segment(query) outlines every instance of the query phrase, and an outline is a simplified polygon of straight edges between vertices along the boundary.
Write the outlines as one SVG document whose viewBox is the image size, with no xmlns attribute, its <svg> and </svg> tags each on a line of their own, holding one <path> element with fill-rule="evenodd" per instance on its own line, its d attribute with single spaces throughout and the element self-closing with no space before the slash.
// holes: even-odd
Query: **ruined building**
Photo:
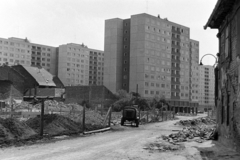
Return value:
<svg viewBox="0 0 240 160">
<path fill-rule="evenodd" d="M 218 64 L 215 70 L 215 103 L 217 107 L 217 114 L 218 124 L 219 138 L 221 142 L 228 142 L 228 144 L 232 144 L 234 148 L 240 150 L 240 84 L 240 47 L 240 0 L 219 0 L 218 1 L 207 23 L 204 28 L 210 27 L 210 28 L 219 30 L 217 36 L 219 40 L 219 53 L 217 54 L 218 58 Z"/>
</svg>

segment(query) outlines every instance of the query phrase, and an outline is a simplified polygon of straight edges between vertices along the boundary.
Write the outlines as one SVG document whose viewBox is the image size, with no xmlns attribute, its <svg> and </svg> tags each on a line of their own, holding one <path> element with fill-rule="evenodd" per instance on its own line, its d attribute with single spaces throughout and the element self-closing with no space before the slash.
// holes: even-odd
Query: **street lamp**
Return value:
<svg viewBox="0 0 240 160">
<path fill-rule="evenodd" d="M 215 58 L 215 62 L 213 66 L 213 68 L 216 64 L 217 66 L 218 61 L 217 57 L 212 54 L 205 54 L 201 59 L 199 65 L 202 66 L 203 65 L 202 60 L 205 56 L 209 55 L 214 57 Z"/>
<path fill-rule="evenodd" d="M 202 60 L 204 57 L 209 55 L 215 58 L 215 62 L 213 66 L 213 67 L 218 64 L 218 60 L 217 57 L 212 54 L 205 54 L 201 59 L 199 65 L 202 66 L 203 65 Z M 208 106 L 208 117 L 209 115 L 209 107 L 211 106 Z M 216 78 L 216 77 L 215 76 L 215 78 Z"/>
</svg>

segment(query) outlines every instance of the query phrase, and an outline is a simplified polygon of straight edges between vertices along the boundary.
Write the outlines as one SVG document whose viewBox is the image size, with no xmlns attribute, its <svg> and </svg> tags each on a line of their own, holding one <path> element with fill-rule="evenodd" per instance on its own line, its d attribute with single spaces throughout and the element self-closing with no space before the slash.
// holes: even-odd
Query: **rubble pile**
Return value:
<svg viewBox="0 0 240 160">
<path fill-rule="evenodd" d="M 176 151 L 181 150 L 185 148 L 185 146 L 180 144 L 179 145 L 171 144 L 170 142 L 170 144 L 163 141 L 158 141 L 156 142 L 145 145 L 147 146 L 142 149 L 144 149 L 152 151 L 166 152 L 169 151 Z"/>
<path fill-rule="evenodd" d="M 200 118 L 188 120 L 181 120 L 174 124 L 177 125 L 185 126 L 184 128 L 176 133 L 171 134 L 167 136 L 162 136 L 163 139 L 169 142 L 174 144 L 175 143 L 188 141 L 195 140 L 195 141 L 200 143 L 206 140 L 215 139 L 216 139 L 216 122 L 213 120 L 207 117 L 202 117 L 204 118 Z"/>
<path fill-rule="evenodd" d="M 5 141 L 19 139 L 25 139 L 30 137 L 37 134 L 36 133 L 32 128 L 30 128 L 25 122 L 21 122 L 16 119 L 12 118 L 2 119 L 0 117 L 0 144 Z"/>
<path fill-rule="evenodd" d="M 180 131 L 176 133 L 171 134 L 168 136 L 162 136 L 163 139 L 171 143 L 183 142 L 187 141 L 195 139 L 194 140 L 200 143 L 204 141 L 205 140 L 209 140 L 214 138 L 214 134 L 216 129 L 216 127 L 199 126 L 197 127 L 187 127 Z"/>
<path fill-rule="evenodd" d="M 86 125 L 85 127 L 87 131 L 99 129 L 105 128 L 108 123 L 105 124 L 105 126 L 103 126 L 104 118 L 100 113 L 92 110 L 88 110 L 88 108 L 85 113 L 85 125 Z"/>
<path fill-rule="evenodd" d="M 215 124 L 217 123 L 213 120 L 207 117 L 202 117 L 204 118 L 200 118 L 188 120 L 181 120 L 176 123 L 174 124 L 176 125 L 189 126 L 204 125 L 208 125 Z"/>
<path fill-rule="evenodd" d="M 82 125 L 68 118 L 61 115 L 55 114 L 47 114 L 45 115 L 44 116 L 44 134 L 47 135 L 51 135 L 68 134 L 80 132 L 81 126 Z M 38 117 L 31 118 L 26 121 L 27 125 L 31 127 L 31 128 L 35 130 L 35 132 L 39 133 L 40 129 L 40 116 L 36 116 Z"/>
</svg>

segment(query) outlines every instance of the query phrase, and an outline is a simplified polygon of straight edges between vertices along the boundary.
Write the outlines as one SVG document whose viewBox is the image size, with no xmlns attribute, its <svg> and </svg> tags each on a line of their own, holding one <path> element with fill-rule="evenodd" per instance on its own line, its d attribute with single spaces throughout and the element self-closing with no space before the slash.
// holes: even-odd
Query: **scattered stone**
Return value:
<svg viewBox="0 0 240 160">
<path fill-rule="evenodd" d="M 165 142 L 153 142 L 155 143 L 151 143 L 147 145 L 147 146 L 142 149 L 144 149 L 152 151 L 157 151 L 161 152 L 174 151 L 181 150 L 185 148 L 183 145 L 167 143 Z"/>
<path fill-rule="evenodd" d="M 200 118 L 188 120 L 181 120 L 176 123 L 175 124 L 175 125 L 190 126 L 203 125 L 203 124 L 207 125 L 216 124 L 216 123 L 217 122 L 212 119 L 208 117 L 202 117 L 204 118 Z"/>
<path fill-rule="evenodd" d="M 197 142 L 201 143 L 206 140 L 211 140 L 209 139 L 215 140 L 216 138 L 216 122 L 213 120 L 207 117 L 203 117 L 205 118 L 200 118 L 189 120 L 182 120 L 174 124 L 177 125 L 187 126 L 180 130 L 176 133 L 173 133 L 167 136 L 162 136 L 162 139 L 169 142 L 170 143 L 175 144 L 178 142 L 183 142 L 195 140 Z M 196 140 L 194 139 L 199 138 Z"/>
</svg>

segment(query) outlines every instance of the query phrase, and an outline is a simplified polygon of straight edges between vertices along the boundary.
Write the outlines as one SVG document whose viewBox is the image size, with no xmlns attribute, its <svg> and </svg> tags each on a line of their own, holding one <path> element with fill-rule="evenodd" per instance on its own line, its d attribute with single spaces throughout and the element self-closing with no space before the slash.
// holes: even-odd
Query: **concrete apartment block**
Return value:
<svg viewBox="0 0 240 160">
<path fill-rule="evenodd" d="M 200 81 L 199 72 L 199 42 L 194 40 L 190 40 L 190 72 L 190 93 L 189 93 L 191 101 L 194 102 L 199 102 L 199 85 Z"/>
<path fill-rule="evenodd" d="M 104 49 L 104 57 L 105 61 L 104 66 L 104 81 L 103 83 L 111 92 L 116 93 L 116 90 L 118 90 L 122 88 L 122 49 L 123 25 L 123 21 L 120 19 L 115 18 L 117 19 L 106 20 L 105 23 L 105 37 L 104 42 L 105 40 Z"/>
<path fill-rule="evenodd" d="M 199 67 L 200 71 L 200 75 L 199 92 L 200 92 L 199 97 L 199 110 L 204 111 L 204 110 L 207 111 L 207 109 L 214 109 L 215 103 L 214 91 L 215 87 L 215 82 L 214 67 L 212 66 L 208 66 L 204 65 Z"/>
<path fill-rule="evenodd" d="M 30 42 L 27 38 L 25 39 L 18 38 L 12 37 L 13 38 L 3 39 L 5 38 L 0 38 L 0 64 L 6 63 L 6 61 L 9 65 L 13 65 L 20 64 L 26 66 L 41 66 L 52 74 L 57 76 L 57 49 L 58 48 L 45 45 L 35 44 Z"/>
<path fill-rule="evenodd" d="M 89 85 L 103 85 L 103 80 L 104 64 L 104 55 L 103 51 L 96 50 L 92 49 L 90 49 L 89 64 Z"/>
<path fill-rule="evenodd" d="M 122 20 L 118 18 L 107 20 L 105 22 L 105 60 L 104 85 L 114 93 L 116 93 L 119 89 L 123 89 L 129 92 L 136 92 L 138 85 L 138 92 L 142 97 L 151 98 L 155 96 L 159 97 L 163 96 L 172 101 L 172 105 L 184 107 L 191 103 L 195 106 L 198 106 L 197 93 L 189 86 L 197 80 L 197 78 L 191 79 L 192 73 L 193 71 L 195 76 L 197 76 L 197 68 L 191 69 L 191 65 L 197 65 L 198 63 L 196 58 L 194 56 L 194 59 L 190 57 L 192 47 L 190 43 L 192 41 L 198 45 L 194 49 L 198 50 L 193 53 L 199 55 L 198 48 L 200 44 L 196 41 L 190 39 L 190 30 L 189 28 L 161 18 L 146 14 L 139 14 L 135 15 L 132 15 L 131 18 Z M 122 64 L 118 71 L 119 64 Z M 120 41 L 116 46 L 116 41 Z M 110 32 L 115 29 L 114 33 Z M 119 32 L 119 36 L 115 35 Z M 111 48 L 112 44 L 115 46 Z M 112 70 L 108 67 L 111 66 Z"/>
<path fill-rule="evenodd" d="M 61 45 L 59 46 L 58 55 L 58 60 L 59 58 L 58 65 L 58 76 L 61 80 L 65 86 L 67 86 L 88 85 L 89 83 L 89 50 L 86 46 L 78 44 L 70 43 L 69 44 Z"/>
<path fill-rule="evenodd" d="M 88 48 L 82 44 L 77 44 L 71 43 L 57 47 L 53 47 L 45 45 L 38 44 L 32 43 L 27 39 L 15 38 L 13 37 L 8 39 L 0 38 L 0 65 L 7 63 L 11 66 L 12 65 L 20 64 L 24 66 L 41 66 L 52 74 L 58 76 L 65 85 L 103 85 L 103 73 L 104 59 L 104 55 L 103 51 Z"/>
</svg>

